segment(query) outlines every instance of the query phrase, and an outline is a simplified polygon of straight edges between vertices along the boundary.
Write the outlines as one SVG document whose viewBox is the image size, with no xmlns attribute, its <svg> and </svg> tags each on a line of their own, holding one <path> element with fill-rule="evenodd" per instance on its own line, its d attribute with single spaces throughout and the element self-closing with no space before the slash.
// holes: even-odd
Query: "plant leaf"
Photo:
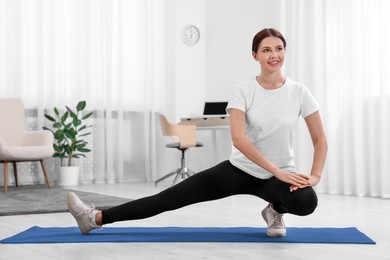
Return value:
<svg viewBox="0 0 390 260">
<path fill-rule="evenodd" d="M 58 128 L 58 129 L 62 127 L 62 124 L 58 122 L 54 123 L 53 126 L 54 128 Z"/>
<path fill-rule="evenodd" d="M 66 108 L 69 112 L 72 117 L 77 117 L 75 113 L 67 106 L 66 107 Z"/>
<path fill-rule="evenodd" d="M 65 152 L 68 154 L 72 154 L 73 151 L 71 147 L 67 145 L 68 146 L 63 147 L 65 148 Z"/>
<path fill-rule="evenodd" d="M 63 125 L 68 117 L 68 113 L 69 114 L 67 110 L 61 118 L 61 122 Z"/>
<path fill-rule="evenodd" d="M 84 148 L 87 144 L 88 143 L 84 143 L 76 145 L 77 149 Z"/>
<path fill-rule="evenodd" d="M 84 120 L 90 117 L 93 113 L 94 112 L 91 112 L 87 114 L 82 117 L 83 121 Z"/>
<path fill-rule="evenodd" d="M 91 150 L 86 148 L 78 148 L 77 151 L 85 153 L 90 152 L 91 152 Z"/>
<path fill-rule="evenodd" d="M 78 131 L 81 132 L 83 130 L 87 128 L 87 126 L 85 125 L 81 127 L 81 129 L 80 127 Z"/>
<path fill-rule="evenodd" d="M 45 126 L 41 127 L 44 129 L 42 130 L 47 130 L 53 133 L 54 135 L 54 131 Z"/>
<path fill-rule="evenodd" d="M 47 114 L 43 115 L 49 120 L 53 122 L 56 122 L 56 120 L 51 116 Z"/>
<path fill-rule="evenodd" d="M 61 141 L 64 137 L 64 131 L 59 129 L 60 130 L 57 130 L 54 134 L 54 138 L 57 140 Z"/>
<path fill-rule="evenodd" d="M 85 158 L 87 157 L 83 154 L 75 154 L 71 156 L 77 158 L 79 158 L 79 156 L 81 156 Z M 76 156 L 77 156 L 77 157 L 76 157 Z"/>
<path fill-rule="evenodd" d="M 75 139 L 76 135 L 76 133 L 73 128 L 69 128 L 71 129 L 64 129 L 64 134 L 67 138 L 71 139 Z"/>
<path fill-rule="evenodd" d="M 63 152 L 63 148 L 60 146 L 55 146 L 54 149 L 56 152 L 61 153 Z"/>
<path fill-rule="evenodd" d="M 73 118 L 73 124 L 75 127 L 79 126 L 79 120 L 77 118 Z"/>
<path fill-rule="evenodd" d="M 78 112 L 83 110 L 86 106 L 86 101 L 81 101 L 77 104 L 76 108 Z"/>
</svg>

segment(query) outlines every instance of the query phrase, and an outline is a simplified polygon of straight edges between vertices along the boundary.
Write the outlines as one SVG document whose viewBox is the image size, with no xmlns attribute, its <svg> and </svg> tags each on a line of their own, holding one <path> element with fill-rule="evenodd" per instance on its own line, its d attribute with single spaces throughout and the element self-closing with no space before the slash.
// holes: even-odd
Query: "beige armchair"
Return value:
<svg viewBox="0 0 390 260">
<path fill-rule="evenodd" d="M 48 188 L 50 189 L 51 185 L 44 165 L 43 159 L 49 158 L 54 154 L 53 143 L 53 134 L 48 131 L 26 131 L 24 106 L 22 101 L 17 98 L 9 98 L 5 99 L 0 99 L 0 163 L 4 163 L 4 192 L 7 192 L 8 178 L 8 162 L 13 164 L 16 188 L 18 185 L 17 169 L 16 162 L 39 161 L 41 165 Z"/>
<path fill-rule="evenodd" d="M 183 178 L 188 177 L 196 173 L 188 168 L 187 165 L 186 151 L 192 147 L 201 147 L 204 145 L 201 143 L 196 141 L 196 125 L 187 125 L 171 124 L 164 115 L 160 114 L 159 116 L 161 129 L 163 135 L 171 138 L 173 142 L 166 144 L 166 147 L 171 148 L 177 149 L 181 151 L 181 166 L 175 170 L 168 174 L 155 181 L 155 186 L 159 182 L 171 176 L 176 175 L 173 181 L 173 186 L 181 176 Z"/>
</svg>

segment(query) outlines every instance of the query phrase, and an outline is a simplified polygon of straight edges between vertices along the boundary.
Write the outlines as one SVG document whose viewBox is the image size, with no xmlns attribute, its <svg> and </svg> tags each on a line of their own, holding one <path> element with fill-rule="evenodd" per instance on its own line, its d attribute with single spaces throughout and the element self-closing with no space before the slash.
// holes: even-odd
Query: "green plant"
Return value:
<svg viewBox="0 0 390 260">
<path fill-rule="evenodd" d="M 65 112 L 61 115 L 56 106 L 54 109 L 54 116 L 47 114 L 44 115 L 49 121 L 53 122 L 52 126 L 53 130 L 43 126 L 43 129 L 51 131 L 54 136 L 55 142 L 53 145 L 55 152 L 53 156 L 60 158 L 62 167 L 63 165 L 63 159 L 68 158 L 68 166 L 72 166 L 72 158 L 87 157 L 83 154 L 92 151 L 85 146 L 89 143 L 82 138 L 92 133 L 86 130 L 93 125 L 83 125 L 83 121 L 89 118 L 94 113 L 92 112 L 82 116 L 82 112 L 86 106 L 86 101 L 80 101 L 76 107 L 76 113 L 74 112 L 67 106 Z"/>
</svg>

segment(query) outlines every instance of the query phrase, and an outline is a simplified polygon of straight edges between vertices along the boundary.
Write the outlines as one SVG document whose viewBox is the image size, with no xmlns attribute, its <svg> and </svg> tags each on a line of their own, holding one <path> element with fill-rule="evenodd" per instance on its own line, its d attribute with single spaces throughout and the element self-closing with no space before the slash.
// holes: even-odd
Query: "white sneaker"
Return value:
<svg viewBox="0 0 390 260">
<path fill-rule="evenodd" d="M 93 205 L 89 206 L 87 205 L 79 199 L 77 195 L 72 192 L 69 192 L 67 198 L 67 206 L 69 211 L 75 219 L 81 232 L 84 234 L 88 234 L 91 230 L 100 227 L 96 225 L 95 217 L 98 212 L 99 212 Z"/>
<path fill-rule="evenodd" d="M 266 208 L 263 209 L 261 213 L 268 226 L 267 235 L 271 237 L 285 237 L 286 235 L 286 230 L 284 222 L 282 218 L 284 216 L 273 209 L 271 204 L 268 204 Z"/>
</svg>

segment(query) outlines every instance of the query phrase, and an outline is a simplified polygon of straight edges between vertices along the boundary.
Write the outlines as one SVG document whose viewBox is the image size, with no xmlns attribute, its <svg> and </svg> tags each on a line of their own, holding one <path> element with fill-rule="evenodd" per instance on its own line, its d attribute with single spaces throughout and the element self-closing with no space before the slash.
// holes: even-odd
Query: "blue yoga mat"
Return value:
<svg viewBox="0 0 390 260">
<path fill-rule="evenodd" d="M 2 240 L 1 243 L 6 244 L 47 243 L 77 243 L 120 242 L 240 242 L 244 243 L 249 242 L 265 243 L 269 242 L 274 243 L 332 243 L 355 244 L 375 244 L 374 241 L 354 227 L 342 228 L 305 228 L 291 227 L 287 228 L 287 236 L 283 238 L 271 238 L 266 235 L 266 228 L 244 227 L 110 227 L 93 230 L 89 235 L 82 235 L 77 227 L 41 227 L 35 226 L 11 237 Z"/>
</svg>

